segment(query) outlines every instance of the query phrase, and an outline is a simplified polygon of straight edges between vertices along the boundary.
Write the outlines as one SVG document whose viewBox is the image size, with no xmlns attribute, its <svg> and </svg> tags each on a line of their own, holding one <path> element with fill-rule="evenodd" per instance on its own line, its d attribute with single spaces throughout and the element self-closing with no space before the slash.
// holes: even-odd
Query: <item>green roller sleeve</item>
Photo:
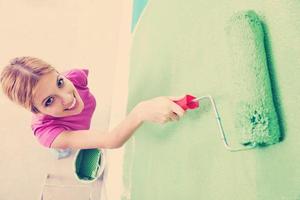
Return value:
<svg viewBox="0 0 300 200">
<path fill-rule="evenodd" d="M 231 73 L 231 78 L 234 83 L 232 90 L 232 106 L 233 116 L 235 123 L 235 128 L 237 132 L 242 134 L 242 144 L 255 144 L 263 146 L 278 143 L 281 135 L 278 120 L 278 118 L 273 100 L 272 90 L 271 86 L 264 43 L 264 34 L 262 24 L 254 11 L 238 12 L 231 18 L 226 28 L 226 34 L 228 39 L 229 53 L 232 62 Z"/>
<path fill-rule="evenodd" d="M 103 154 L 101 150 L 97 149 L 83 149 L 78 151 L 76 156 L 75 159 L 75 174 L 77 178 L 78 179 L 82 181 L 93 181 L 97 179 L 101 170 L 101 166 L 104 165 Z"/>
</svg>

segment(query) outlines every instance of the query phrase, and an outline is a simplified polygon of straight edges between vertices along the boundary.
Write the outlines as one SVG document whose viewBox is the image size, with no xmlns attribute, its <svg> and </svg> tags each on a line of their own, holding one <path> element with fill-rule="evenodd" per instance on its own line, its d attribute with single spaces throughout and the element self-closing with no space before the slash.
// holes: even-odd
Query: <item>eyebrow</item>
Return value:
<svg viewBox="0 0 300 200">
<path fill-rule="evenodd" d="M 41 105 L 44 105 L 44 102 L 51 96 L 47 96 L 46 99 L 45 97 L 41 103 Z M 57 84 L 59 77 L 60 79 L 60 74 L 58 74 L 56 80 L 56 84 Z"/>
</svg>

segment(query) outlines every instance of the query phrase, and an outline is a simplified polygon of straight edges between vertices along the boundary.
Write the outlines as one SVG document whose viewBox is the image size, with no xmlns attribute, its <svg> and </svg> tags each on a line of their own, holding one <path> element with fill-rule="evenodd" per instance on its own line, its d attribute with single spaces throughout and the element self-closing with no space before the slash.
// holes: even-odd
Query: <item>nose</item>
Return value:
<svg viewBox="0 0 300 200">
<path fill-rule="evenodd" d="M 64 107 L 68 107 L 72 105 L 74 98 L 73 93 L 62 93 L 61 95 L 60 93 L 61 99 L 61 101 Z"/>
</svg>

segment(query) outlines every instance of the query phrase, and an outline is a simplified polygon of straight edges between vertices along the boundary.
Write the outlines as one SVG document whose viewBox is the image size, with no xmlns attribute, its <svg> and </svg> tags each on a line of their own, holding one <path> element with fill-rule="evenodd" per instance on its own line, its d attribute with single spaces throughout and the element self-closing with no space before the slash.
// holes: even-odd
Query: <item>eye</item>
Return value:
<svg viewBox="0 0 300 200">
<path fill-rule="evenodd" d="M 64 79 L 63 78 L 60 78 L 57 80 L 57 84 L 58 88 L 59 88 L 63 87 L 64 83 Z"/>
<path fill-rule="evenodd" d="M 51 105 L 53 103 L 54 99 L 55 98 L 51 97 L 47 99 L 45 103 L 45 107 L 47 107 Z"/>
</svg>

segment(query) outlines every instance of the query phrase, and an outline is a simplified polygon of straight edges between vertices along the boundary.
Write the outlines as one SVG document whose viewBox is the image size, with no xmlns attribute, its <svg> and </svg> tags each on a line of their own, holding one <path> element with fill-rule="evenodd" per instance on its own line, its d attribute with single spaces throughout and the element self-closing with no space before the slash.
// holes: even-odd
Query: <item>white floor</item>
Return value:
<svg viewBox="0 0 300 200">
<path fill-rule="evenodd" d="M 97 106 L 92 123 L 92 129 L 108 129 L 120 121 L 124 117 L 127 91 L 126 89 L 128 56 L 130 41 L 130 26 L 131 0 L 117 0 L 113 1 L 47 0 L 40 1 L 32 0 L 23 1 L 19 0 L 0 1 L 0 29 L 1 33 L 0 40 L 0 69 L 7 64 L 11 57 L 28 55 L 42 58 L 62 71 L 75 67 L 86 67 L 90 69 L 89 84 L 91 90 L 97 99 Z M 30 129 L 31 114 L 23 109 L 11 103 L 0 92 L 0 125 L 1 142 L 0 149 L 1 154 L 0 163 L 0 200 L 38 199 L 47 173 L 49 173 L 52 181 L 57 179 L 62 184 L 77 184 L 72 170 L 73 157 L 61 160 L 56 160 L 49 150 L 40 146 L 36 141 Z M 110 171 L 114 172 L 113 176 L 108 175 L 108 184 L 117 181 L 116 187 L 108 188 L 108 191 L 117 190 L 110 196 L 110 200 L 117 199 L 121 189 L 121 172 L 120 157 L 122 150 L 117 150 L 111 152 L 110 161 Z M 50 188 L 46 188 L 45 192 L 52 195 L 56 195 L 55 200 L 64 199 L 74 199 L 67 196 L 76 194 L 65 191 L 57 190 L 48 192 Z M 87 191 L 83 191 L 76 195 L 79 199 L 85 199 Z M 118 92 L 113 92 L 113 88 L 120 86 L 125 89 L 117 88 Z M 119 107 L 112 106 L 112 101 L 114 105 L 119 105 Z M 111 110 L 116 113 L 111 115 Z M 121 100 L 118 95 L 122 96 Z"/>
</svg>

